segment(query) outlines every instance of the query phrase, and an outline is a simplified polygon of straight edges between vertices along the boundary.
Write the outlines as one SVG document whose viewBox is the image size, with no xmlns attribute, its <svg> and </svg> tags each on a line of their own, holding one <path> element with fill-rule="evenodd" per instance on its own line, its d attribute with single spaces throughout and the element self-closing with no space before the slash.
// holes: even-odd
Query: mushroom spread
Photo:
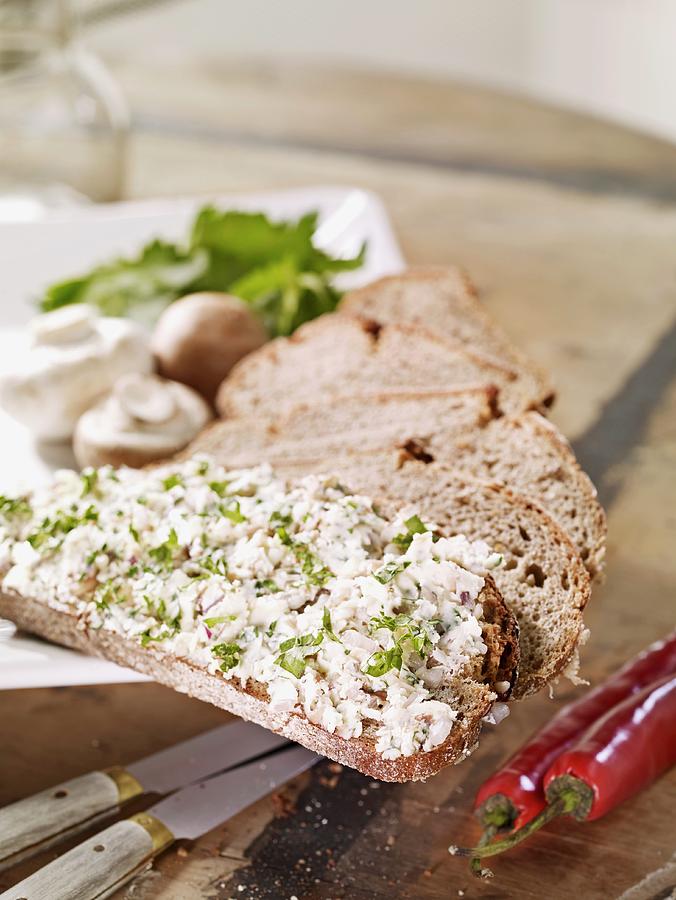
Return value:
<svg viewBox="0 0 676 900">
<path fill-rule="evenodd" d="M 180 450 L 201 430 L 211 417 L 208 405 L 196 392 L 184 385 L 152 375 L 131 374 L 119 379 L 110 393 L 82 416 L 76 427 L 74 441 L 75 455 L 80 465 L 126 465 L 137 467 L 166 457 Z"/>
<path fill-rule="evenodd" d="M 327 731 L 347 739 L 369 734 L 386 760 L 439 747 L 452 731 L 459 713 L 445 691 L 450 682 L 487 653 L 482 630 L 484 618 L 480 596 L 487 574 L 503 560 L 483 542 L 435 535 L 435 523 L 424 521 L 410 508 L 393 517 L 382 516 L 367 497 L 351 494 L 332 477 L 314 476 L 289 481 L 276 477 L 268 467 L 227 471 L 205 456 L 143 470 L 105 468 L 59 473 L 53 485 L 7 503 L 0 514 L 0 579 L 4 590 L 40 598 L 54 609 L 77 616 L 81 627 L 116 633 L 168 661 L 175 657 L 241 686 L 263 685 L 272 711 L 282 717 L 300 713 Z"/>
<path fill-rule="evenodd" d="M 39 439 L 56 441 L 69 439 L 80 416 L 126 372 L 151 372 L 153 364 L 146 333 L 138 324 L 125 319 L 97 316 L 93 309 L 85 305 L 73 305 L 39 316 L 31 324 L 30 339 L 18 367 L 0 378 L 0 404 L 13 416 L 28 427 Z"/>
</svg>

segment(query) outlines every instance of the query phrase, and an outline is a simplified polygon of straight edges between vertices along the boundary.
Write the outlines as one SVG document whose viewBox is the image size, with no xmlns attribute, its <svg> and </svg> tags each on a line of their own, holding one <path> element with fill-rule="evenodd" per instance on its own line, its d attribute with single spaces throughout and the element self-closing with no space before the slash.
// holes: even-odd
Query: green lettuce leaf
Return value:
<svg viewBox="0 0 676 900">
<path fill-rule="evenodd" d="M 335 308 L 341 295 L 330 282 L 334 274 L 359 268 L 364 262 L 366 247 L 350 259 L 335 259 L 313 245 L 318 218 L 317 212 L 308 213 L 296 221 L 272 222 L 262 213 L 222 211 L 208 205 L 197 214 L 185 247 L 158 240 L 147 244 L 136 257 L 116 260 L 96 267 L 86 275 L 57 283 L 48 288 L 40 303 L 42 311 L 49 311 L 72 303 L 83 302 L 95 306 L 105 315 L 130 316 L 151 324 L 168 304 L 180 297 L 196 291 L 223 291 L 241 297 L 258 313 L 272 336 L 290 334 L 301 324 Z"/>
</svg>

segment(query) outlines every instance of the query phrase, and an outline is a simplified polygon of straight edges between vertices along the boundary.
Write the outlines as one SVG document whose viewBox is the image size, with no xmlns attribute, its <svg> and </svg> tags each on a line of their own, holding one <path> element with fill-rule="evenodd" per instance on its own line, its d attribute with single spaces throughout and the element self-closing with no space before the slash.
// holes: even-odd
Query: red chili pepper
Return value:
<svg viewBox="0 0 676 900">
<path fill-rule="evenodd" d="M 521 828 L 543 810 L 546 804 L 543 788 L 543 777 L 556 757 L 573 744 L 582 733 L 610 708 L 658 679 L 676 672 L 676 630 L 668 637 L 651 645 L 604 682 L 577 701 L 565 707 L 521 748 L 492 776 L 479 789 L 475 802 L 475 811 L 483 825 L 492 835 L 499 831 Z"/>
<path fill-rule="evenodd" d="M 629 697 L 611 709 L 583 734 L 575 746 L 561 754 L 550 767 L 544 778 L 547 807 L 524 827 L 502 840 L 458 853 L 477 859 L 503 852 L 516 845 L 557 816 L 567 814 L 580 821 L 598 819 L 652 783 L 676 763 L 676 673 Z"/>
</svg>

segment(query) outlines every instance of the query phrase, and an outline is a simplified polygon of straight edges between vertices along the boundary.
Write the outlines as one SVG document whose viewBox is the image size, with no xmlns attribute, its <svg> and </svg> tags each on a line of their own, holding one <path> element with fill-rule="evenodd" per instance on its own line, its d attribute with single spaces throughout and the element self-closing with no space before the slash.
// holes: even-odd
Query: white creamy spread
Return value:
<svg viewBox="0 0 676 900">
<path fill-rule="evenodd" d="M 458 712 L 436 698 L 450 679 L 487 650 L 482 638 L 482 608 L 478 600 L 486 572 L 502 561 L 484 542 L 470 542 L 462 536 L 438 538 L 434 523 L 422 522 L 413 509 L 401 513 L 394 521 L 382 517 L 368 498 L 348 494 L 333 478 L 312 476 L 290 483 L 276 477 L 268 466 L 229 472 L 203 456 L 145 471 L 109 468 L 59 472 L 53 485 L 24 498 L 0 498 L 0 570 L 5 572 L 2 586 L 78 616 L 82 628 L 110 630 L 237 682 L 265 684 L 272 708 L 281 715 L 302 713 L 312 722 L 346 739 L 368 733 L 386 760 L 430 750 L 446 741 Z"/>
</svg>

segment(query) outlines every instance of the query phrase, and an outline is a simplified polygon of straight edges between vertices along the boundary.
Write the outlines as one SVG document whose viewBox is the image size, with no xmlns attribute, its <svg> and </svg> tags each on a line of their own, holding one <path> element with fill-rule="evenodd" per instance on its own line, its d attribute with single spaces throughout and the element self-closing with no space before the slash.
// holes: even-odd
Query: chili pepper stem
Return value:
<svg viewBox="0 0 676 900">
<path fill-rule="evenodd" d="M 525 840 L 542 827 L 560 815 L 571 814 L 577 807 L 579 803 L 579 795 L 573 790 L 561 794 L 552 804 L 546 807 L 542 812 L 516 832 L 501 840 L 481 846 L 481 840 L 476 848 L 456 848 L 454 855 L 471 857 L 473 861 L 487 857 L 497 855 L 508 850 Z"/>
<path fill-rule="evenodd" d="M 488 798 L 477 811 L 481 823 L 487 831 L 493 829 L 493 834 L 510 830 L 513 828 L 515 822 L 519 815 L 519 811 L 510 798 L 500 792 Z"/>
<path fill-rule="evenodd" d="M 475 877 L 483 879 L 491 877 L 493 873 L 489 869 L 485 869 L 482 865 L 480 857 L 473 857 L 470 862 L 470 871 Z M 485 829 L 476 847 L 483 847 L 488 845 L 493 839 L 500 829 L 494 825 L 488 825 Z"/>
</svg>

